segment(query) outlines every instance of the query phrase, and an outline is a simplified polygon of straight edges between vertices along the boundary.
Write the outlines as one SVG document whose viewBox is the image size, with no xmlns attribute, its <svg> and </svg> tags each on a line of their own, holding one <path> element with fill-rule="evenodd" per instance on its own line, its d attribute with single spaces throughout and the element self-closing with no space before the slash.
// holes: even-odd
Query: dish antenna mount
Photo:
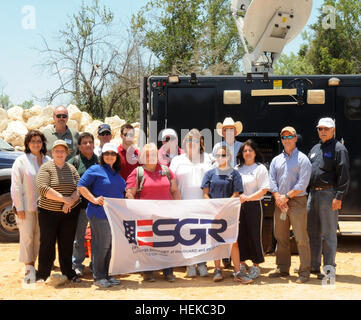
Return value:
<svg viewBox="0 0 361 320">
<path fill-rule="evenodd" d="M 231 8 L 231 12 L 236 24 L 240 38 L 246 52 L 243 58 L 243 73 L 273 73 L 273 63 L 278 59 L 286 44 L 295 38 L 302 30 L 308 21 L 312 8 L 312 0 L 232 0 Z M 253 51 L 249 52 L 248 45 L 252 47 Z"/>
</svg>

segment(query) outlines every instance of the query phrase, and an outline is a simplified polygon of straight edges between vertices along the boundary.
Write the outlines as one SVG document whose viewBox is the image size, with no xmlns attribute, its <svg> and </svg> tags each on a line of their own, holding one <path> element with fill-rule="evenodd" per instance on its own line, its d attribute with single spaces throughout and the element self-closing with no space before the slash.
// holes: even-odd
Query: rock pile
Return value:
<svg viewBox="0 0 361 320">
<path fill-rule="evenodd" d="M 19 106 L 15 106 L 7 110 L 0 108 L 0 138 L 11 144 L 18 150 L 23 150 L 24 138 L 28 131 L 28 130 L 35 129 L 42 131 L 48 126 L 52 126 L 54 124 L 53 115 L 54 107 L 50 105 L 45 107 L 37 105 L 25 110 Z M 99 145 L 99 141 L 97 138 L 97 129 L 100 124 L 105 123 L 109 124 L 112 130 L 113 138 L 112 142 L 118 146 L 122 140 L 120 136 L 120 127 L 127 121 L 116 116 L 104 118 L 104 121 L 98 120 L 94 120 L 88 113 L 80 111 L 77 106 L 71 104 L 67 106 L 69 115 L 68 126 L 75 129 L 80 132 L 89 132 L 93 134 L 95 138 L 95 146 Z M 139 132 L 139 123 L 131 123 L 135 128 L 135 137 L 138 142 Z"/>
</svg>

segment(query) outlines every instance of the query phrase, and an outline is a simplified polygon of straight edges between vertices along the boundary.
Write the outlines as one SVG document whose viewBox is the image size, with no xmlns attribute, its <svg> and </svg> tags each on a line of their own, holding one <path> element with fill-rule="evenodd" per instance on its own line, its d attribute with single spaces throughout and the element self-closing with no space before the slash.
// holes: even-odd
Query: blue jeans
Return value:
<svg viewBox="0 0 361 320">
<path fill-rule="evenodd" d="M 105 279 L 109 277 L 108 273 L 111 255 L 111 241 L 112 241 L 110 225 L 107 219 L 99 219 L 94 215 L 90 221 L 91 225 L 92 241 L 92 260 L 93 268 L 92 266 L 94 280 L 98 280 Z"/>
<path fill-rule="evenodd" d="M 77 226 L 75 237 L 73 245 L 73 252 L 72 259 L 73 269 L 77 268 L 83 270 L 84 268 L 83 264 L 82 264 L 85 258 L 85 234 L 87 225 L 89 220 L 86 214 L 86 209 L 83 207 L 80 211 Z"/>
<path fill-rule="evenodd" d="M 311 258 L 311 269 L 316 270 L 320 269 L 321 263 L 321 255 L 323 254 L 323 266 L 330 265 L 336 268 L 335 257 L 336 257 L 337 243 L 338 211 L 332 211 L 332 201 L 335 197 L 336 191 L 330 187 L 329 189 L 319 190 L 320 191 L 311 190 L 308 200 L 307 206 L 308 220 L 308 224 L 307 228 L 310 240 Z M 322 240 L 323 242 L 323 248 L 322 245 Z"/>
</svg>

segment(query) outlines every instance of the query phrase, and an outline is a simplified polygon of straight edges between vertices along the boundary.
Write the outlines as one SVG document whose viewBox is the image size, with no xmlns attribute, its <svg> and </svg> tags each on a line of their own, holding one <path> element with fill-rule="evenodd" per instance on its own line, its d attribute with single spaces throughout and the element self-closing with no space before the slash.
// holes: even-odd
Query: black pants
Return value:
<svg viewBox="0 0 361 320">
<path fill-rule="evenodd" d="M 39 208 L 39 212 L 38 216 L 40 231 L 40 247 L 39 252 L 37 277 L 46 280 L 50 275 L 55 258 L 55 247 L 57 241 L 58 247 L 58 253 L 61 271 L 63 275 L 67 276 L 69 280 L 76 275 L 72 267 L 72 259 L 73 245 L 77 224 L 80 207 L 79 205 L 71 210 L 72 211 L 67 214 L 45 210 L 46 209 Z"/>
<path fill-rule="evenodd" d="M 263 212 L 262 205 L 261 201 L 252 201 L 243 203 L 241 207 L 240 218 L 239 232 L 238 239 L 238 243 L 240 254 L 240 261 L 251 260 L 254 264 L 258 264 L 264 262 L 264 255 L 261 236 L 262 228 Z"/>
</svg>

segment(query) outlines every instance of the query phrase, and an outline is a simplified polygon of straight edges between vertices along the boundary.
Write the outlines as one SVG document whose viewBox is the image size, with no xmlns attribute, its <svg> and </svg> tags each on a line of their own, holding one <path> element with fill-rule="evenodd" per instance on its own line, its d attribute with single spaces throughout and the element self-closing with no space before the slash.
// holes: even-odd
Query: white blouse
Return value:
<svg viewBox="0 0 361 320">
<path fill-rule="evenodd" d="M 249 166 L 243 164 L 240 168 L 237 164 L 236 168 L 240 174 L 242 178 L 243 188 L 243 193 L 248 196 L 253 194 L 258 191 L 262 189 L 270 189 L 270 184 L 268 172 L 266 168 L 263 164 L 256 163 Z M 259 198 L 254 200 L 260 200 L 264 197 Z"/>
<path fill-rule="evenodd" d="M 197 163 L 192 163 L 185 153 L 174 157 L 170 166 L 170 170 L 174 173 L 176 177 L 176 181 L 181 195 L 181 200 L 194 199 L 203 199 L 203 191 L 201 188 L 202 181 L 204 176 L 207 171 L 213 168 L 212 164 L 212 160 L 209 154 L 204 153 L 204 161 Z"/>
<path fill-rule="evenodd" d="M 37 202 L 39 195 L 36 186 L 36 176 L 40 168 L 38 164 L 36 156 L 31 153 L 25 153 L 17 158 L 13 164 L 12 168 L 11 183 L 11 195 L 13 203 L 17 211 L 36 211 L 37 207 Z M 48 156 L 43 156 L 42 160 L 42 164 L 52 159 Z"/>
</svg>

